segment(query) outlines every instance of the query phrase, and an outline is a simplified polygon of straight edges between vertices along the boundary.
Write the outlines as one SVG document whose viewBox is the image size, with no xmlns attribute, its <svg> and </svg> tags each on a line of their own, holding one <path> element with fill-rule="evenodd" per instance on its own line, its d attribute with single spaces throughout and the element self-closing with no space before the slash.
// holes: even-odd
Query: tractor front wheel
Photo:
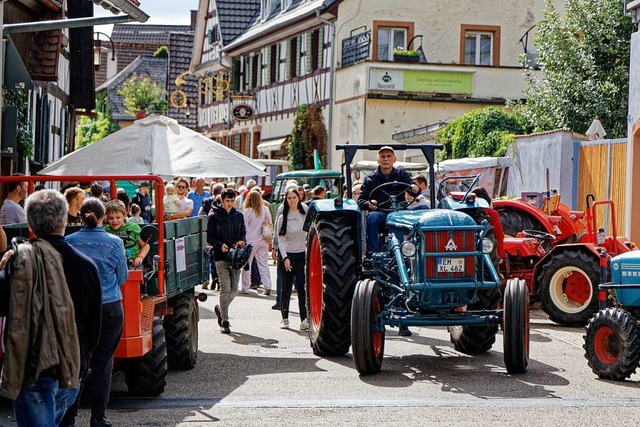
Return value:
<svg viewBox="0 0 640 427">
<path fill-rule="evenodd" d="M 587 325 L 584 346 L 586 359 L 593 372 L 600 378 L 619 381 L 629 377 L 635 372 L 640 360 L 640 328 L 635 320 L 627 311 L 616 308 L 609 308 L 596 312 Z"/>
<path fill-rule="evenodd" d="M 361 375 L 369 375 L 379 373 L 382 365 L 385 340 L 385 329 L 384 324 L 378 317 L 383 311 L 384 305 L 381 286 L 374 280 L 367 279 L 358 282 L 354 291 L 351 315 L 351 326 L 352 350 L 356 368 Z"/>
<path fill-rule="evenodd" d="M 490 325 L 486 326 L 452 326 L 448 328 L 451 341 L 457 351 L 471 355 L 483 353 L 489 351 L 495 342 L 495 337 L 498 329 L 498 325 Z M 501 299 L 501 293 L 499 288 L 482 291 L 479 296 L 479 301 L 469 306 L 469 310 L 498 309 Z"/>
<path fill-rule="evenodd" d="M 171 305 L 173 309 L 173 314 L 165 316 L 163 324 L 164 324 L 167 344 L 168 365 L 170 369 L 179 370 L 186 370 L 194 368 L 197 359 L 198 341 L 198 307 L 193 295 L 187 294 L 181 294 L 171 301 Z"/>
<path fill-rule="evenodd" d="M 351 305 L 356 279 L 357 258 L 356 257 L 355 227 L 349 217 L 333 217 L 335 218 L 320 219 L 313 222 L 308 233 L 307 261 L 306 300 L 309 322 L 309 335 L 314 354 L 321 356 L 340 356 L 347 353 L 350 345 L 350 325 Z"/>
<path fill-rule="evenodd" d="M 529 292 L 524 280 L 516 279 L 511 279 L 506 284 L 504 300 L 503 331 L 503 339 L 504 359 L 507 371 L 511 374 L 526 373 L 529 357 L 529 337 L 530 333 L 529 312 Z"/>
<path fill-rule="evenodd" d="M 565 250 L 550 257 L 540 269 L 537 292 L 541 302 L 541 307 L 549 316 L 552 321 L 564 326 L 583 326 L 598 308 L 599 261 L 596 257 L 577 250 Z"/>
<path fill-rule="evenodd" d="M 165 338 L 165 334 L 161 318 L 157 317 L 153 321 L 153 342 L 151 351 L 143 356 L 131 361 L 125 370 L 125 379 L 129 392 L 138 396 L 157 396 L 163 393 L 166 384 L 167 366 L 167 348 Z"/>
</svg>

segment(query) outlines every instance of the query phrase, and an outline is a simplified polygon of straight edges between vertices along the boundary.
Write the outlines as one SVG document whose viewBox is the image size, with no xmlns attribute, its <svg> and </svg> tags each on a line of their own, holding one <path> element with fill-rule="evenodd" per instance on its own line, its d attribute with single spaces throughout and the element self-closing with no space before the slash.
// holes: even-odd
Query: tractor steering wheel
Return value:
<svg viewBox="0 0 640 427">
<path fill-rule="evenodd" d="M 546 232 L 537 230 L 523 230 L 524 235 L 529 238 L 533 238 L 543 240 L 552 241 L 556 239 L 556 236 Z"/>
<path fill-rule="evenodd" d="M 409 205 L 404 199 L 396 200 L 405 193 L 404 192 L 412 188 L 413 184 L 409 184 L 405 182 L 397 181 L 392 182 L 387 182 L 379 185 L 372 190 L 369 196 L 369 200 L 378 200 L 374 196 L 376 192 L 386 195 L 388 199 L 378 204 L 376 209 L 384 212 L 392 212 L 401 207 L 405 207 Z M 385 187 L 400 186 L 402 187 L 400 191 L 386 192 Z"/>
</svg>

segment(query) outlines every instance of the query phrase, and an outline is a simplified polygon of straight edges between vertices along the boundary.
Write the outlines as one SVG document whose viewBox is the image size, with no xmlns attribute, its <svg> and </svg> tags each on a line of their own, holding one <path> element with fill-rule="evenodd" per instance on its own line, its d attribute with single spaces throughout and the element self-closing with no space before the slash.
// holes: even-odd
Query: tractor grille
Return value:
<svg viewBox="0 0 640 427">
<path fill-rule="evenodd" d="M 474 277 L 476 273 L 476 258 L 473 256 L 461 256 L 455 254 L 463 252 L 471 252 L 476 251 L 475 244 L 476 235 L 475 231 L 424 231 L 425 243 L 425 254 L 428 255 L 437 252 L 442 254 L 436 257 L 429 256 L 425 257 L 426 275 L 429 278 Z"/>
</svg>

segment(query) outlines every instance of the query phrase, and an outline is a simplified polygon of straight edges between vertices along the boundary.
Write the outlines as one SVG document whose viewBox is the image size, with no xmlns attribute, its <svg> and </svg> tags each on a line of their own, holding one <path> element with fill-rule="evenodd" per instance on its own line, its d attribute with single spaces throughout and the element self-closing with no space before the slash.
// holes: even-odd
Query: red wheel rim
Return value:
<svg viewBox="0 0 640 427">
<path fill-rule="evenodd" d="M 323 289 L 322 272 L 322 259 L 318 236 L 317 234 L 313 236 L 308 257 L 308 293 L 310 313 L 310 319 L 315 330 L 319 330 L 322 314 Z"/>
<path fill-rule="evenodd" d="M 565 279 L 564 286 L 564 293 L 570 301 L 583 305 L 589 300 L 592 290 L 591 283 L 588 277 L 585 276 L 582 272 L 575 270 L 570 276 Z"/>
<path fill-rule="evenodd" d="M 603 326 L 598 329 L 594 338 L 594 346 L 595 354 L 602 363 L 609 365 L 613 364 L 618 360 L 620 345 L 620 340 L 615 330 L 607 326 Z"/>
<path fill-rule="evenodd" d="M 374 321 L 373 344 L 374 352 L 376 357 L 380 357 L 382 352 L 382 348 L 384 337 L 383 332 L 377 329 L 378 323 L 377 316 L 381 313 L 382 309 L 382 304 L 380 298 L 376 298 L 373 304 L 373 323 Z"/>
</svg>

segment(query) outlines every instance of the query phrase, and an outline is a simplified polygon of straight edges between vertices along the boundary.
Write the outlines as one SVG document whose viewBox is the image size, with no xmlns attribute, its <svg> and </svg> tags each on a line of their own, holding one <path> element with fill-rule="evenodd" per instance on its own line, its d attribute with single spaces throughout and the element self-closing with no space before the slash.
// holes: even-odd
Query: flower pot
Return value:
<svg viewBox="0 0 640 427">
<path fill-rule="evenodd" d="M 146 117 L 146 113 L 145 110 L 138 110 L 135 115 L 135 119 L 138 120 L 142 119 Z"/>
<path fill-rule="evenodd" d="M 419 56 L 413 56 L 399 55 L 393 54 L 393 58 L 395 62 L 406 62 L 415 63 L 419 62 L 420 58 Z"/>
</svg>

